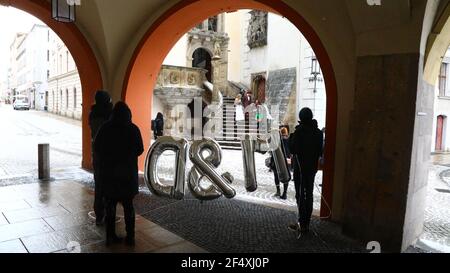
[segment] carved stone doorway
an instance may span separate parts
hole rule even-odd
[[[201,68],[207,70],[206,77],[209,82],[212,82],[212,78],[211,71],[212,69],[211,56],[208,51],[202,48],[199,48],[194,51],[192,58],[193,58],[192,63],[192,67]]]

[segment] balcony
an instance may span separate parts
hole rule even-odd
[[[198,68],[183,67],[164,65],[161,68],[154,91],[154,95],[159,98],[166,107],[171,108],[176,105],[187,105],[196,97],[202,97],[205,91],[202,84],[206,81],[206,70]]]

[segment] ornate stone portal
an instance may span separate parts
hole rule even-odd
[[[166,118],[165,129],[172,129],[174,121],[177,121],[170,117],[170,113],[173,108],[178,105],[183,105],[187,106],[195,97],[203,97],[205,91],[203,85],[206,80],[206,70],[198,68],[181,67],[175,66],[163,65],[161,68],[154,91],[154,95],[160,99],[164,106],[164,114]]]
[[[268,17],[268,13],[263,11],[255,10],[250,11],[251,18],[249,22],[249,26],[247,34],[248,45],[251,49],[259,47],[266,46],[267,44]]]
[[[218,58],[218,60],[212,61],[212,83],[226,96],[229,94],[230,90],[228,83],[228,54],[229,38],[227,34],[222,32],[218,32],[202,29],[195,28],[188,32],[187,66],[192,66],[193,54],[197,49],[202,48],[206,50],[210,54],[211,58]]]

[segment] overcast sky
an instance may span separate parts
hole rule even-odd
[[[27,13],[17,9],[9,7],[0,6],[0,81],[6,81],[7,70],[9,65],[9,47],[13,40],[16,32],[29,32],[34,24],[44,24],[43,22]]]

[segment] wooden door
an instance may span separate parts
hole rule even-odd
[[[435,150],[438,151],[442,151],[443,149],[442,144],[443,136],[444,118],[443,116],[438,116],[437,120],[437,124],[436,141]]]

